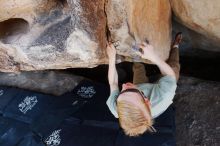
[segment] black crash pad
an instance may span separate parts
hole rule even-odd
[[[13,100],[8,104],[4,111],[3,116],[6,117],[12,118],[23,122],[30,123],[36,119],[36,118],[40,117],[43,112],[48,110],[50,107],[52,103],[52,99],[49,96],[38,93],[25,90],[21,90],[18,94],[14,96]]]
[[[99,83],[94,82],[87,80],[85,80],[81,82],[79,86],[76,87],[73,91],[73,92],[68,93],[68,96],[72,94],[73,95],[77,95],[77,93],[82,93],[78,91],[82,91],[82,87],[85,88],[93,90],[95,93],[93,96],[92,100],[89,102],[79,110],[72,115],[74,117],[81,119],[87,120],[106,121],[113,121],[117,122],[118,121],[111,113],[108,108],[106,104],[107,99],[110,93],[110,90],[108,85],[106,85]]]
[[[13,146],[17,144],[29,131],[29,128],[27,124],[14,120],[7,118],[0,117],[0,145],[3,146]]]
[[[143,135],[136,137],[129,137],[124,134],[118,123],[118,119],[114,118],[110,112],[106,104],[106,101],[109,95],[109,86],[87,80],[81,82],[74,90],[58,97],[52,96],[30,91],[15,88],[1,87],[8,95],[4,94],[4,98],[0,98],[0,102],[3,101],[4,105],[0,104],[0,108],[2,112],[2,118],[0,115],[0,146],[11,146],[15,145],[20,146],[42,146],[46,143],[50,146],[109,146],[135,146],[139,145],[143,146],[148,145],[156,146],[158,145],[171,146],[175,145],[175,129],[174,110],[172,106],[171,106],[159,117],[155,120],[154,128],[159,132],[155,133],[146,133]],[[19,108],[19,104],[24,103],[34,102],[35,98],[30,101],[24,102],[26,97],[33,97],[37,96],[37,103],[31,108],[24,113]],[[10,98],[7,100],[7,96]]]
[[[117,129],[114,129],[102,126],[95,126],[87,124],[83,124],[79,122],[81,121],[73,118],[72,118],[65,120],[58,128],[51,132],[51,134],[47,136],[44,140],[46,144],[51,145],[58,144],[59,142],[59,146],[114,146],[115,144],[116,139],[118,131]]]
[[[19,94],[20,90],[16,88],[6,87],[0,86],[0,114],[4,114],[3,113],[5,109],[5,108],[9,103],[15,96],[15,95]]]

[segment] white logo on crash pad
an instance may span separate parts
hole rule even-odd
[[[61,129],[57,130],[55,130],[45,141],[45,142],[47,145],[48,146],[58,146],[60,144],[61,140],[60,135]]]
[[[26,96],[24,100],[18,105],[19,110],[24,114],[26,114],[27,111],[32,109],[37,103],[38,101],[36,96]]]
[[[4,90],[0,90],[0,95],[1,97],[4,93]]]
[[[93,95],[97,92],[95,91],[93,86],[86,87],[82,86],[79,90],[78,88],[77,94],[82,97],[85,98],[89,98],[93,97]]]

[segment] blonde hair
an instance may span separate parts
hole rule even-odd
[[[119,117],[119,121],[120,125],[124,131],[126,135],[131,136],[137,136],[144,133],[144,132],[148,130],[152,132],[155,129],[152,130],[153,121],[151,116],[150,109],[143,101],[142,104],[144,104],[145,109],[143,110],[137,107],[129,102],[125,101],[118,101],[117,104],[117,109]],[[150,116],[146,116],[147,113]]]

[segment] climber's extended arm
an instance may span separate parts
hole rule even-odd
[[[117,72],[115,62],[116,64],[116,50],[113,44],[108,44],[107,48],[107,52],[109,60],[108,78],[109,83],[111,92],[118,89],[118,74]]]
[[[157,65],[160,70],[163,76],[164,75],[169,75],[174,77],[175,79],[175,74],[172,68],[164,61],[155,53],[153,46],[146,43],[144,43],[140,45],[140,47],[143,51],[144,52],[140,53],[140,55],[142,58],[150,60],[151,62]]]

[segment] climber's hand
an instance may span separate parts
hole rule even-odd
[[[139,52],[139,54],[142,58],[147,59],[153,62],[154,62],[158,59],[158,55],[155,53],[154,48],[153,46],[144,42],[145,43],[143,43],[139,46],[142,51]]]
[[[108,43],[107,46],[107,54],[109,59],[115,59],[116,55],[116,49],[112,43]]]

